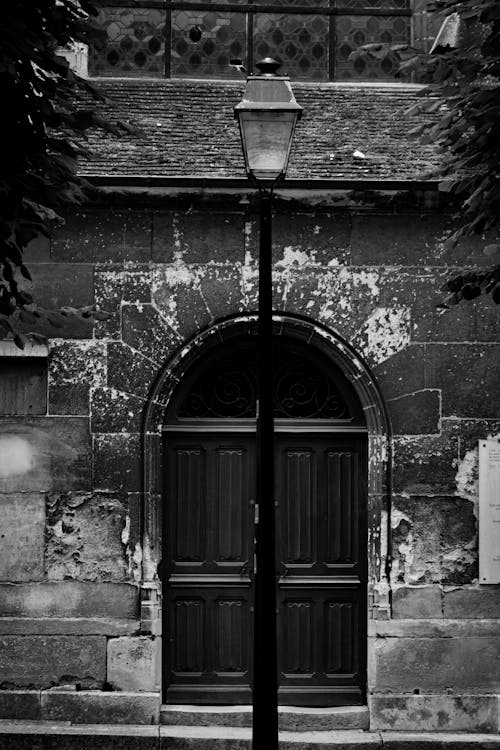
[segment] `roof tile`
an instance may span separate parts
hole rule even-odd
[[[233,108],[241,98],[245,82],[135,79],[100,79],[92,82],[109,100],[100,108],[112,121],[124,120],[139,127],[140,133],[117,136],[94,132],[89,138],[93,156],[91,160],[81,162],[81,172],[88,176],[127,177],[245,177],[237,124],[233,116]],[[416,101],[418,87],[405,85],[385,85],[293,83],[295,98],[304,108],[303,116],[297,127],[287,175],[291,178],[312,179],[421,179],[439,163],[433,148],[408,137],[408,132],[422,117],[404,115],[405,110]]]

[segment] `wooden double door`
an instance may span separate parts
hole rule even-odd
[[[279,704],[319,706],[363,704],[365,696],[366,649],[366,434],[278,432],[275,437],[276,562]],[[255,434],[229,431],[175,432],[165,435],[165,520],[163,580],[164,604],[164,701],[171,703],[244,704],[251,703],[253,595],[253,546],[255,507]]]

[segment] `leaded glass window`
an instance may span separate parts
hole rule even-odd
[[[90,74],[100,76],[135,77],[145,76],[160,77],[165,76],[165,12],[154,8],[145,8],[129,7],[123,6],[102,7],[96,22],[107,31],[107,43],[102,46],[91,48],[89,62]]]
[[[106,76],[238,79],[242,76],[230,62],[239,59],[248,70],[253,70],[256,61],[268,55],[282,61],[282,71],[294,80],[328,81],[337,80],[394,80],[396,66],[390,57],[380,60],[349,59],[350,53],[362,45],[371,42],[410,43],[411,37],[425,36],[421,28],[427,0],[215,0],[165,0],[163,7],[158,1],[136,0],[134,4],[125,0],[102,0],[97,22],[107,33],[107,43],[90,49],[89,70],[91,75]],[[412,7],[415,11],[416,26],[412,33]]]

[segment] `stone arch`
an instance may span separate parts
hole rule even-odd
[[[302,341],[322,352],[352,383],[365,415],[368,435],[368,597],[369,617],[376,617],[375,609],[389,611],[389,556],[391,447],[389,417],[379,389],[368,366],[361,357],[340,335],[316,321],[292,314],[275,313],[273,317],[274,335]],[[237,339],[246,334],[257,335],[257,314],[241,314],[222,319],[199,332],[182,346],[160,371],[151,389],[143,416],[143,467],[142,568],[143,606],[141,616],[144,632],[150,632],[151,609],[156,599],[153,593],[159,584],[157,569],[161,552],[161,433],[167,407],[178,384],[195,363],[214,346]]]

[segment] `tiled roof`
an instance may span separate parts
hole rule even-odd
[[[94,83],[109,99],[110,104],[102,105],[104,113],[113,120],[131,121],[141,129],[140,134],[127,134],[119,138],[101,133],[91,136],[90,145],[94,152],[93,160],[81,162],[81,173],[91,176],[129,177],[245,177],[237,124],[233,116],[233,108],[241,97],[245,82],[132,79],[102,79]],[[408,136],[408,132],[419,119],[403,115],[405,110],[416,100],[417,87],[405,85],[362,85],[293,83],[293,89],[297,100],[305,109],[297,128],[287,177],[307,179],[386,179],[397,180],[420,179],[438,163],[431,146],[424,146]],[[353,156],[356,151],[365,156]]]

